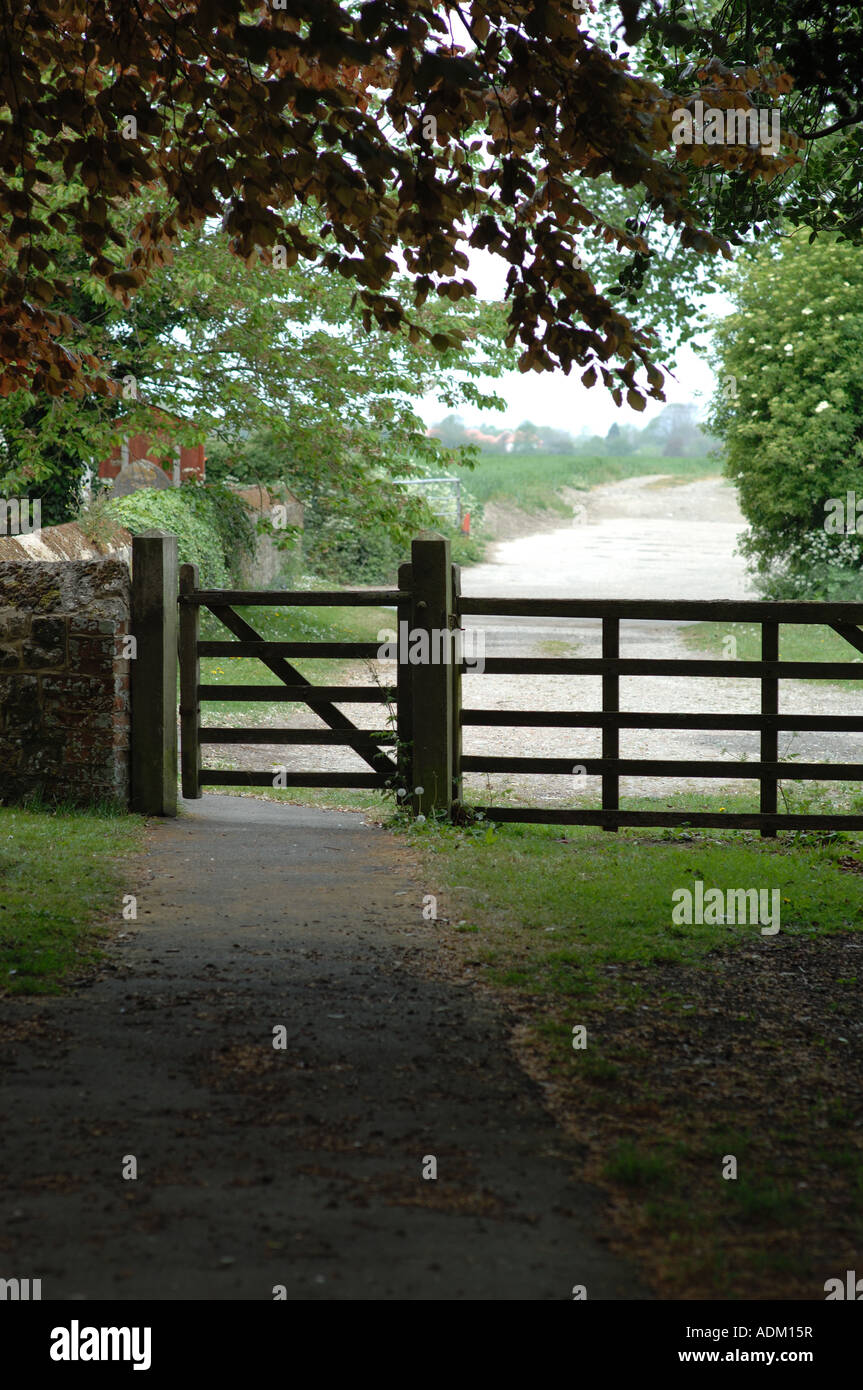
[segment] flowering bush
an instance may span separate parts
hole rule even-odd
[[[749,529],[742,547],[763,592],[770,597],[863,597],[863,538],[849,517],[848,534],[824,531],[829,501],[854,490],[863,499],[863,259],[858,248],[823,235],[810,245],[803,234],[794,234],[776,253],[764,253],[735,267],[730,276],[730,292],[738,309],[717,327],[715,361],[719,385],[711,408],[710,427],[724,442],[727,475],[735,481]]]

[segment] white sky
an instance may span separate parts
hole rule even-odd
[[[605,435],[612,423],[644,425],[664,408],[663,403],[649,400],[643,413],[634,411],[625,404],[618,408],[600,381],[591,390],[583,387],[575,367],[568,378],[563,372],[512,372],[485,384],[508,402],[506,411],[473,412],[466,408],[461,412],[469,425],[481,420],[502,428],[516,427],[529,418],[534,425],[564,429],[576,436],[585,428],[591,433]],[[702,416],[715,387],[715,377],[703,357],[686,347],[679,350],[674,376],[665,378],[666,403],[696,403]],[[470,260],[470,275],[483,299],[503,299],[508,263],[488,252],[479,252],[464,246]],[[607,38],[610,29],[619,30],[619,15],[606,16],[593,0],[580,21],[586,28]],[[431,395],[413,405],[426,424],[438,423],[450,410]],[[704,300],[712,315],[723,317],[734,310],[730,300],[716,293]],[[469,35],[455,16],[454,40],[469,49],[473,46]]]
[[[650,401],[643,412],[635,412],[625,404],[619,409],[600,382],[590,389],[581,386],[578,370],[574,368],[568,377],[562,371],[538,373],[514,371],[486,384],[507,402],[507,411],[479,413],[467,408],[461,412],[469,425],[481,419],[500,428],[515,428],[528,418],[535,425],[563,429],[576,436],[586,427],[591,434],[605,435],[612,423],[644,425],[664,408],[663,403]],[[715,378],[704,358],[685,345],[679,352],[674,377],[666,377],[666,403],[697,403],[702,414],[713,391]],[[467,248],[470,259],[469,275],[476,285],[481,299],[503,299],[508,262],[487,252],[477,252]],[[449,411],[433,394],[415,404],[420,416],[429,425],[439,422]],[[714,294],[704,300],[712,315],[723,317],[734,310],[731,303],[724,295]]]

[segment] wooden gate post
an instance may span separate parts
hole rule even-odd
[[[765,719],[761,729],[760,744],[760,759],[761,763],[778,761],[778,724]],[[763,662],[779,662],[779,623],[774,621],[763,621],[762,629],[761,658]],[[777,794],[778,786],[776,778],[764,777],[763,772],[760,781],[760,811],[762,816],[776,815],[778,800]],[[761,677],[761,715],[778,715],[779,680],[775,678]],[[760,826],[761,838],[775,838],[777,833],[776,826],[768,821]]]
[[[201,768],[200,729],[200,704],[198,694],[200,679],[200,663],[198,649],[200,626],[200,607],[196,604],[181,602],[199,587],[199,568],[192,564],[184,564],[180,569],[179,646],[180,666],[180,715],[182,795],[189,800],[201,798],[199,775]]]
[[[412,669],[408,661],[409,643],[403,643],[401,639],[403,621],[410,627],[412,619],[412,599],[398,605],[396,622],[397,642],[396,733],[398,741],[396,754],[398,770],[397,790],[404,790],[404,798],[399,798],[399,805],[407,806],[407,794],[415,784],[413,780],[413,690]],[[403,563],[398,570],[398,589],[407,594],[411,594],[413,585],[412,568],[411,563]]]
[[[451,666],[444,654],[452,655],[452,574],[449,540],[435,532],[427,531],[412,541],[411,652],[428,658],[412,663],[413,711],[412,805],[415,813],[427,815],[442,811],[450,816],[453,797],[453,683]]]
[[[131,807],[140,814],[177,816],[177,537],[164,532],[152,531],[132,538],[132,633],[136,640],[135,657],[131,665]]]
[[[452,809],[454,814],[461,806],[463,794],[462,753],[462,729],[461,725],[462,703],[462,671],[460,662],[454,662],[451,670],[452,684],[452,706],[451,713],[452,735]],[[452,605],[455,616],[453,624],[455,631],[462,627],[463,621],[459,613],[461,592],[461,566],[453,564],[451,568],[452,574]],[[457,655],[463,658],[463,641],[460,641]]]
[[[602,620],[602,658],[610,660],[619,660],[619,639],[620,619],[604,616]],[[602,709],[604,714],[617,714],[620,708],[619,697],[619,678],[617,674],[605,673],[602,677]],[[603,812],[619,810],[619,781],[616,774],[603,772],[601,782]],[[602,731],[602,760],[619,760],[619,725],[605,722]],[[603,831],[618,832],[617,822],[603,822]]]

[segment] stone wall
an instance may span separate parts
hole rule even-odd
[[[129,791],[130,702],[130,662],[122,655],[130,628],[131,596],[129,566],[120,558],[60,561],[0,560],[0,801],[15,801],[37,792],[49,800],[67,800],[82,804],[105,798],[127,806]]]
[[[79,524],[72,522],[52,527],[46,527],[15,537],[0,535],[0,566],[6,561],[23,560],[52,561],[101,559],[108,555],[123,559],[131,566],[132,535],[119,525],[112,528],[111,534],[97,544],[84,532]]]

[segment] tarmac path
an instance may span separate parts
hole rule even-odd
[[[602,1244],[602,1197],[580,1181],[578,1148],[557,1130],[509,1048],[509,1019],[487,994],[423,968],[446,950],[445,924],[422,921],[423,885],[402,844],[358,815],[296,807],[253,798],[207,795],[184,805],[181,817],[153,825],[149,852],[136,866],[137,921],[123,923],[97,979],[64,997],[8,998],[0,1003],[0,1036],[3,1216],[0,1233],[4,1277],[42,1278],[42,1299],[271,1299],[280,1285],[289,1299],[571,1299],[574,1284],[586,1285],[588,1298],[649,1298],[638,1277]],[[428,1157],[437,1160],[437,1179],[422,1176]],[[273,1047],[277,1027],[284,1027],[285,1048]]]

